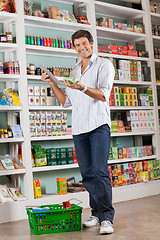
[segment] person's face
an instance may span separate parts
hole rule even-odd
[[[86,37],[82,37],[74,40],[75,49],[82,59],[88,58],[88,57],[92,55],[92,50],[93,42],[90,43],[88,39]]]

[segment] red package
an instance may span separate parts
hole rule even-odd
[[[133,47],[135,46],[131,45],[126,46],[128,47],[128,50],[133,50],[135,48]]]
[[[121,51],[122,55],[128,55],[127,47],[123,46],[121,46]]]
[[[129,50],[127,51],[129,56],[138,56],[138,55],[137,51]]]

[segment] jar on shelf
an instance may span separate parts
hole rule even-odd
[[[35,65],[32,63],[30,63],[29,67],[30,65],[30,73],[31,75],[35,75]]]
[[[0,36],[0,42],[7,42],[7,38],[5,33],[2,33]]]
[[[8,43],[12,43],[13,41],[12,32],[6,32],[6,36],[7,40]]]

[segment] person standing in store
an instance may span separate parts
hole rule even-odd
[[[113,226],[114,210],[112,203],[112,190],[107,163],[109,155],[110,143],[110,130],[111,122],[110,118],[109,101],[110,92],[112,88],[115,72],[112,63],[107,59],[101,58],[92,52],[93,42],[93,38],[90,32],[85,30],[79,30],[72,35],[72,42],[75,49],[81,58],[81,61],[76,64],[71,74],[71,76],[75,77],[78,82],[72,84],[68,82],[65,82],[66,88],[64,92],[52,81],[46,73],[42,72],[42,80],[49,83],[53,90],[55,95],[62,105],[62,106],[67,107],[72,106],[72,131],[76,154],[82,177],[82,182],[89,194],[91,212],[91,216],[89,220],[83,223],[83,226],[88,227],[92,227],[100,224],[100,234],[106,234],[114,232]]]

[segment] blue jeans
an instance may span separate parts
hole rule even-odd
[[[110,141],[110,130],[109,125],[105,124],[90,132],[73,136],[77,159],[80,169],[82,177],[82,182],[86,189],[89,193],[90,201],[90,206],[92,209],[92,215],[99,218],[100,224],[103,220],[107,220],[113,223],[114,211],[112,204],[112,191],[111,182],[107,165],[109,155]]]

